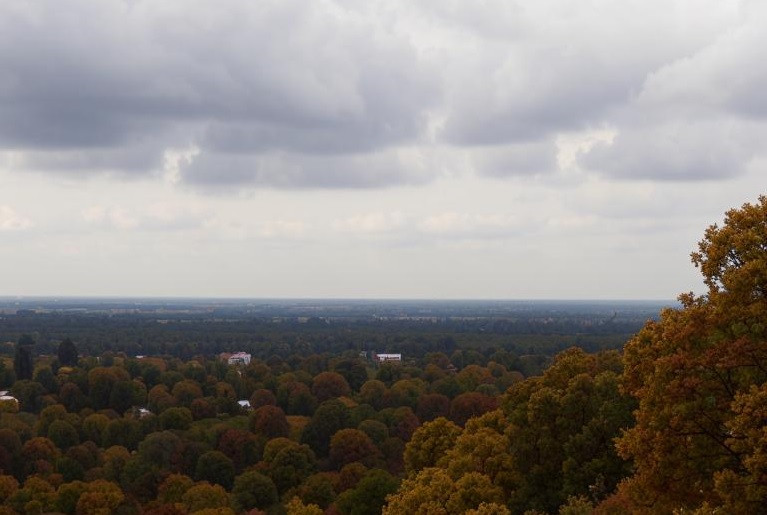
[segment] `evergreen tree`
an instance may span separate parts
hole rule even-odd
[[[25,334],[21,336],[17,344],[14,359],[14,370],[18,380],[28,379],[32,379],[33,371],[34,367],[31,348],[35,343],[31,336]]]
[[[58,357],[59,363],[63,366],[76,366],[78,359],[78,351],[72,339],[66,338],[59,344],[58,351]]]

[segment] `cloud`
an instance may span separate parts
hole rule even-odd
[[[478,147],[471,150],[472,161],[476,169],[480,174],[495,177],[525,176],[550,173],[556,171],[558,167],[557,157],[559,152],[554,141],[544,140],[538,142],[520,143],[505,145]]]
[[[754,4],[745,4],[742,22],[719,34],[709,42],[689,54],[664,64],[651,72],[631,100],[613,114],[615,137],[611,142],[596,145],[583,153],[579,161],[584,166],[612,178],[629,179],[687,181],[730,179],[744,174],[753,160],[762,156],[767,139],[764,135],[767,128],[767,102],[763,93],[767,87],[767,72],[762,66],[754,65],[761,58],[759,51],[767,42],[764,24],[767,8]]]
[[[0,205],[0,231],[22,231],[30,228],[34,225],[31,220],[19,214],[12,208],[6,205]]]
[[[404,228],[408,221],[408,217],[404,213],[397,211],[385,213],[383,212],[378,212],[356,215],[333,221],[332,227],[335,231],[343,233],[361,235],[368,235],[388,233]]]
[[[623,2],[619,3],[587,2],[574,9],[560,2],[537,2],[520,9],[517,37],[501,44],[483,39],[480,31],[477,42],[447,82],[448,114],[443,136],[447,141],[461,145],[500,144],[544,139],[560,132],[588,129],[603,122],[616,107],[623,106],[642,85],[647,75],[667,63],[684,56],[710,41],[722,30],[734,23],[738,15],[728,6],[708,1],[705,8],[693,2],[675,2],[675,7],[681,11],[694,8],[697,16],[680,24],[665,14],[668,5],[643,2]]]
[[[291,220],[271,220],[261,224],[260,236],[267,238],[283,238],[287,237],[291,238],[295,238],[303,236],[306,230],[306,224],[301,221]]]
[[[764,142],[748,139],[746,121],[762,121],[767,113],[765,70],[757,64],[765,39],[763,6],[735,1],[702,0],[604,2],[588,0],[577,7],[555,0],[528,3],[493,0],[471,3],[388,0],[359,3],[337,0],[309,3],[293,0],[216,4],[198,0],[158,2],[117,0],[56,2],[0,2],[0,152],[14,153],[12,169],[84,176],[107,173],[117,178],[152,177],[204,191],[233,191],[250,188],[383,188],[437,181],[446,171],[434,154],[465,151],[457,172],[499,177],[528,177],[556,170],[555,140],[608,127],[617,134],[613,145],[598,145],[583,154],[582,166],[614,178],[726,178],[732,174],[716,174],[717,166],[739,173]],[[689,128],[672,146],[666,138]],[[675,155],[647,158],[673,149]]]
[[[590,169],[598,171],[612,178],[623,179],[638,179],[668,181],[692,181],[726,179],[743,174],[755,151],[750,145],[755,129],[752,124],[730,119],[726,120],[717,119],[685,122],[673,122],[626,127],[618,131],[612,142],[595,145],[581,157],[580,163]],[[755,133],[763,132],[763,128]]]
[[[92,227],[99,227],[105,229],[115,229],[123,231],[180,231],[197,229],[203,226],[205,219],[204,213],[192,207],[178,206],[165,203],[156,203],[136,208],[127,208],[117,205],[112,206],[94,205],[82,209],[80,213],[82,220]]]
[[[480,238],[504,236],[520,232],[523,227],[521,220],[512,215],[496,213],[477,214],[456,212],[445,212],[426,217],[418,225],[418,229],[423,233],[436,236],[453,237]]]
[[[67,4],[9,2],[0,4],[0,147],[25,152],[21,168],[62,172],[105,171],[144,173],[160,170],[167,149],[197,146],[206,158],[197,161],[198,173],[208,176],[207,183],[259,180],[235,170],[231,177],[214,165],[239,153],[251,160],[267,159],[275,153],[318,154],[344,155],[378,151],[418,139],[427,120],[424,112],[440,98],[440,87],[431,72],[431,63],[422,62],[407,39],[373,19],[334,3],[308,4],[296,0],[215,6],[206,2],[155,3],[108,0],[95,5],[81,0]],[[339,164],[336,182],[367,185],[368,179],[357,180],[353,156],[349,164]],[[260,174],[266,181],[280,183],[281,178]],[[206,162],[215,167],[201,169]]]

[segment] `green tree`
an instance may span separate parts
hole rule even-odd
[[[278,499],[277,489],[271,479],[256,471],[248,471],[235,478],[234,485],[232,491],[232,501],[234,506],[238,512],[248,511],[254,508],[264,510],[276,503]]]
[[[207,481],[211,483],[219,484],[228,490],[232,488],[235,472],[233,461],[220,451],[209,451],[199,456],[195,470],[195,479]]]
[[[77,429],[70,423],[64,420],[54,420],[48,428],[47,436],[57,447],[63,450],[66,450],[79,443],[79,435]]]
[[[367,472],[354,488],[346,491],[337,499],[337,506],[343,515],[373,515],[380,514],[387,496],[396,492],[399,485],[399,480],[384,470],[378,469],[372,469]]]
[[[159,417],[160,425],[164,430],[183,430],[188,429],[193,420],[192,412],[187,407],[173,407],[167,409],[161,413]]]
[[[64,366],[76,366],[78,362],[78,351],[75,344],[70,338],[66,338],[59,344],[57,354],[59,363]]]
[[[35,344],[34,339],[29,335],[26,334],[21,336],[16,346],[14,358],[14,371],[18,380],[31,380],[33,375],[34,367],[32,352],[32,348]]]
[[[326,456],[329,450],[331,437],[339,430],[350,426],[350,418],[349,409],[342,403],[336,399],[332,399],[321,404],[317,409],[302,433],[302,441],[310,446],[309,447],[321,456]]]
[[[279,492],[282,493],[289,489],[298,485],[315,470],[315,456],[311,449],[305,444],[299,444],[286,438],[277,438],[268,442],[264,449],[264,462],[267,466],[266,473],[274,482]]]

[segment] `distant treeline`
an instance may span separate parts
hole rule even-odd
[[[168,318],[150,314],[37,313],[23,310],[19,314],[0,316],[0,342],[15,342],[23,334],[33,334],[37,343],[35,354],[53,354],[61,341],[68,337],[77,342],[81,353],[96,356],[108,351],[137,355],[164,355],[187,359],[200,355],[208,355],[242,350],[264,360],[274,355],[285,359],[291,355],[332,354],[367,351],[402,353],[408,360],[422,360],[429,353],[444,352],[460,367],[473,364],[485,365],[489,359],[500,360],[499,351],[504,352],[506,365],[527,375],[540,372],[554,354],[572,346],[578,346],[589,352],[620,348],[646,321],[641,312],[629,315],[579,314],[560,314],[554,317],[537,312],[511,318],[456,318],[432,319],[414,318],[380,319],[274,318],[258,317],[212,318],[208,315],[187,315]],[[6,354],[13,352],[13,345],[6,344],[0,351]]]

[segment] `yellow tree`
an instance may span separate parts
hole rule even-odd
[[[713,225],[707,229],[697,251],[692,254],[692,261],[701,271],[708,290],[704,296],[680,295],[682,308],[664,310],[658,322],[650,322],[625,347],[623,384],[626,391],[639,401],[635,427],[627,431],[619,441],[619,448],[623,456],[634,460],[636,472],[620,489],[618,496],[649,512],[668,512],[705,506],[711,509],[728,504],[731,492],[740,491],[747,512],[767,512],[767,478],[763,472],[765,460],[762,432],[767,418],[753,418],[754,413],[762,413],[764,387],[767,378],[767,197],[761,196],[758,203],[727,211],[723,226]]]

